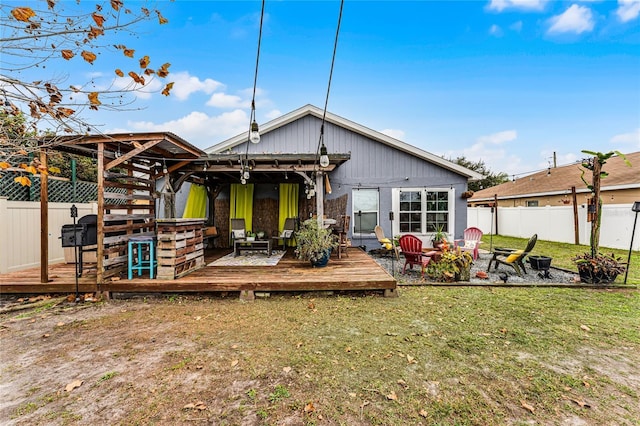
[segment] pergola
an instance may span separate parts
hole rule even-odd
[[[214,201],[223,187],[232,183],[240,183],[241,171],[248,169],[251,175],[250,181],[263,183],[304,182],[315,187],[316,209],[319,218],[323,216],[325,175],[349,159],[351,154],[329,154],[330,164],[326,167],[319,167],[317,155],[312,153],[301,154],[283,153],[250,154],[238,153],[208,154],[172,133],[160,132],[156,133],[132,133],[122,134],[65,136],[42,141],[41,162],[46,166],[46,150],[51,149],[95,158],[97,162],[97,244],[97,283],[99,287],[106,278],[118,275],[127,268],[127,245],[130,237],[152,235],[155,231],[157,188],[156,181],[161,178],[167,178],[173,192],[178,190],[185,181],[202,184],[207,188],[211,225],[215,212]],[[47,180],[43,175],[41,190],[41,282],[48,282],[48,213]],[[175,209],[164,213],[164,217],[175,217]],[[165,207],[170,201],[171,193],[162,193],[166,196]]]

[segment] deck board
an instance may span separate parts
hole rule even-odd
[[[178,279],[172,280],[149,279],[148,275],[130,280],[123,278],[105,283],[98,288],[95,269],[86,269],[82,277],[78,279],[79,291],[83,293],[99,291],[120,292],[210,292],[233,291],[307,291],[330,290],[388,290],[397,288],[397,281],[360,248],[350,248],[347,256],[341,258],[333,257],[327,266],[322,268],[311,268],[308,263],[296,259],[291,248],[277,265],[269,267],[206,266]],[[49,283],[40,283],[40,269],[36,268],[0,275],[0,294],[18,293],[25,294],[52,293],[74,293],[76,284],[73,264],[57,264],[49,266]],[[205,255],[207,264],[230,251],[207,251]]]

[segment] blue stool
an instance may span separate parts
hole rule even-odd
[[[144,270],[149,270],[150,279],[154,279],[154,270],[157,265],[157,261],[155,259],[155,244],[154,237],[148,236],[141,236],[139,237],[131,237],[128,242],[128,278],[130,281],[133,277],[133,270],[137,271],[140,276]],[[148,260],[144,260],[144,254],[145,248],[148,249],[148,253],[149,257]],[[136,249],[137,255],[137,263],[134,264],[134,248]]]

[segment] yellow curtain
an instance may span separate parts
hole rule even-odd
[[[183,218],[205,218],[206,214],[207,192],[205,187],[201,185],[195,184],[191,184],[190,190],[185,207],[183,214]]]
[[[245,220],[246,231],[252,230],[253,200],[254,184],[247,184],[243,185],[239,184],[232,184],[231,187],[230,212],[230,219],[244,218]]]
[[[287,218],[297,218],[299,214],[298,208],[299,186],[298,184],[279,184],[279,234],[284,230],[284,223]],[[293,241],[289,239],[288,244],[293,246]]]

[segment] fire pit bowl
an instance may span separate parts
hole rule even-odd
[[[551,257],[541,256],[529,256],[529,261],[531,265],[532,269],[545,271],[549,269],[551,265],[552,258]]]

